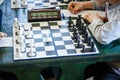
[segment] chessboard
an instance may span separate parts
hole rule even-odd
[[[11,7],[12,9],[19,8],[28,8],[32,9],[30,8],[34,9],[44,7],[57,6],[69,5],[67,4],[69,3],[67,3],[62,0],[21,0],[15,1],[17,0],[11,0]]]
[[[14,47],[14,60],[22,60],[31,59],[46,58],[61,57],[66,56],[64,57],[71,56],[89,55],[95,54],[99,54],[99,52],[87,27],[86,22],[82,19],[81,15],[77,15],[79,16],[75,18],[77,19],[74,19],[70,16],[64,19],[65,20],[53,21],[38,22],[22,23],[18,23],[20,22],[16,19],[15,19],[13,27]]]

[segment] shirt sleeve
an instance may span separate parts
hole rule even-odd
[[[105,7],[100,7],[96,5],[95,1],[92,1],[93,6],[95,10],[98,10],[105,11]]]
[[[99,43],[103,44],[107,44],[119,38],[120,38],[120,19],[119,21],[120,17],[119,19],[114,19],[106,23],[105,24],[102,20],[98,19],[93,21],[88,27],[94,37]]]

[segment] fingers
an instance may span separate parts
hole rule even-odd
[[[2,39],[2,38],[7,36],[7,34],[2,32],[0,32],[0,39]]]
[[[70,2],[67,9],[70,11],[73,11],[74,10],[75,2]]]

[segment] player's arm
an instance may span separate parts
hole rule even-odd
[[[104,23],[103,20],[98,16],[100,15],[94,14],[88,14],[90,15],[86,15],[85,18],[87,18],[87,20],[91,23],[88,27],[92,34],[99,43],[103,44],[107,44],[115,40],[120,38],[120,32],[117,30],[120,30],[120,26],[119,28],[120,22],[119,15],[117,15],[109,22]]]
[[[75,14],[83,10],[88,9],[94,9],[95,7],[95,3],[92,1],[85,1],[83,2],[70,2],[68,6],[68,10],[69,10],[73,13]]]
[[[0,39],[2,39],[2,38],[7,36],[7,34],[2,32],[0,32]]]

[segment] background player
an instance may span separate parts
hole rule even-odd
[[[88,27],[97,41],[102,44],[107,44],[111,42],[120,38],[120,14],[119,16],[120,12],[120,0],[95,0],[95,2],[91,1],[79,2],[72,2],[68,5],[68,9],[73,13],[75,14],[83,10],[88,9],[95,9],[102,6],[103,7],[105,8],[105,4],[106,6],[106,18],[102,17],[95,13],[93,14],[89,14],[89,13],[84,16],[84,18],[90,22],[91,23]],[[113,62],[109,62],[105,63],[106,62],[98,63],[94,64],[87,67],[85,71],[85,79],[90,77],[93,76],[94,76],[93,80],[120,80],[120,61],[111,61]],[[107,17],[108,21],[109,22],[104,23],[104,21]]]
[[[115,40],[120,38],[120,32],[119,34],[120,26],[119,28],[120,22],[119,23],[120,17],[119,15],[120,11],[120,0],[109,0],[107,1],[109,2],[111,6],[108,8],[111,8],[107,11],[109,12],[108,15],[108,20],[110,20],[106,23],[105,24],[103,20],[106,18],[99,16],[99,15],[95,13],[93,14],[89,14],[89,13],[85,15],[87,16],[83,17],[88,20],[91,24],[90,24],[89,28],[91,31],[93,35],[96,39],[99,42],[103,44],[106,44],[111,42]],[[96,2],[91,1],[79,2],[71,2],[68,7],[68,8],[71,12],[75,14],[85,9],[95,9],[101,6],[105,6],[105,3],[107,0],[96,0]]]

